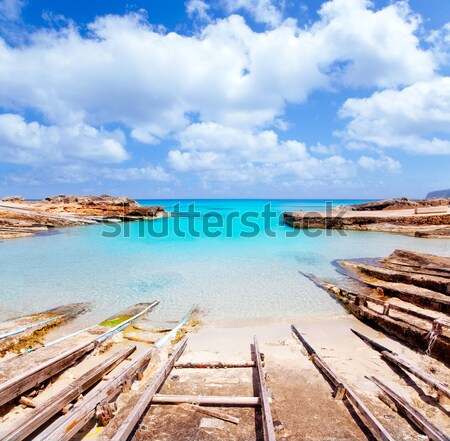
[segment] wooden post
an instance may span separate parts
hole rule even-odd
[[[389,315],[390,305],[390,303],[386,302],[385,302],[383,306],[383,315]]]
[[[264,429],[264,437],[265,441],[276,441],[275,433],[272,416],[270,408],[268,393],[266,384],[264,371],[263,371],[261,355],[259,349],[258,341],[256,336],[254,336],[254,354],[258,375],[258,384],[260,396],[263,417]]]

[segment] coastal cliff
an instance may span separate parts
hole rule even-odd
[[[167,214],[161,206],[142,206],[132,199],[123,197],[113,197],[108,195],[94,196],[75,196],[59,195],[46,198],[40,201],[29,201],[17,196],[0,199],[0,239],[24,237],[47,231],[51,228],[68,226],[85,225],[103,222],[112,222],[129,221],[145,219],[154,219]]]
[[[294,228],[307,229],[340,229],[402,233],[419,237],[450,237],[450,211],[449,206],[450,198],[439,198],[420,200],[412,200],[405,198],[395,198],[397,199],[386,200],[333,208],[332,210],[311,212],[301,211],[284,213],[284,222]]]

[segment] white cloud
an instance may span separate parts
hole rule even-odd
[[[395,174],[400,172],[402,168],[400,162],[391,158],[387,156],[376,158],[365,156],[361,156],[358,161],[358,165],[364,169],[371,171],[379,171],[383,172],[387,174]]]
[[[82,122],[94,126],[119,122],[129,128],[138,139],[154,142],[188,126],[191,114],[199,115],[201,122],[213,121],[223,125],[255,128],[273,124],[284,111],[286,103],[303,103],[312,91],[338,85],[396,86],[430,78],[435,68],[431,53],[421,50],[414,33],[418,24],[405,9],[392,5],[375,12],[362,0],[332,0],[321,7],[319,20],[310,28],[300,29],[293,20],[284,21],[279,27],[265,32],[255,32],[238,16],[232,16],[208,25],[197,35],[185,36],[174,33],[161,34],[137,14],[101,17],[89,26],[90,33],[81,35],[75,27],[54,31],[39,31],[30,36],[31,43],[13,48],[0,39],[0,99],[4,107],[10,109],[32,108],[42,113],[52,124],[69,125]]]
[[[356,165],[352,162],[340,156],[335,155],[322,159],[315,158],[308,153],[306,145],[294,140],[281,141],[275,132],[271,131],[255,132],[223,126],[213,123],[203,123],[192,125],[179,135],[179,149],[170,151],[168,160],[171,167],[178,171],[184,172],[189,171],[198,173],[202,179],[214,181],[255,182],[272,180],[282,176],[289,176],[300,177],[307,180],[319,178],[327,180],[338,178],[347,178],[355,175]]]
[[[224,0],[225,7],[229,13],[245,10],[251,15],[256,22],[268,24],[273,27],[277,26],[281,23],[283,16],[282,14],[283,2],[279,2],[271,0]]]
[[[446,64],[450,63],[450,22],[441,28],[437,30],[432,31],[428,37],[427,36],[427,41],[433,46],[433,50],[434,56],[440,64]]]
[[[68,159],[75,160],[89,160],[99,162],[121,162],[128,157],[123,145],[124,137],[121,131],[117,130],[111,132],[89,126],[85,124],[79,124],[71,126],[46,126],[36,122],[27,123],[22,116],[15,114],[0,114],[0,149],[2,162],[7,162],[32,165],[62,162]]]
[[[134,139],[147,144],[157,144],[163,140],[174,139],[178,142],[169,153],[168,162],[175,170],[200,172],[204,178],[229,180],[274,179],[278,176],[300,176],[306,179],[341,179],[355,174],[357,164],[337,154],[337,149],[314,146],[309,151],[323,155],[320,160],[311,155],[303,143],[295,140],[282,141],[271,127],[286,129],[287,125],[282,119],[288,104],[304,103],[313,91],[348,87],[393,88],[419,84],[431,84],[436,68],[433,52],[421,49],[416,35],[420,22],[404,2],[398,2],[377,10],[366,0],[333,0],[323,3],[318,13],[318,19],[308,27],[300,28],[293,19],[283,19],[279,2],[264,0],[227,0],[230,10],[247,9],[256,20],[270,25],[266,32],[256,32],[238,15],[211,22],[194,35],[166,33],[148,23],[143,15],[103,16],[88,25],[89,32],[83,33],[69,23],[66,28],[55,30],[43,29],[30,34],[25,43],[10,45],[0,37],[0,101],[4,110],[12,113],[0,116],[0,150],[5,161],[35,165],[47,162],[76,161],[120,162],[128,158],[125,135],[119,130],[107,130],[101,127],[123,127]],[[369,131],[378,111],[364,113],[362,100],[348,100],[341,114],[354,119],[348,124],[347,137],[349,141],[381,145],[391,143],[393,137]],[[208,4],[202,0],[189,0],[186,5],[191,14],[208,14]],[[425,139],[419,133],[413,137],[443,150],[448,148],[444,139]],[[27,122],[17,114],[30,111],[39,114],[41,122]],[[123,176],[141,176],[149,173],[130,168]],[[380,96],[389,93],[404,93],[393,90],[380,92]],[[387,128],[391,115],[385,108]],[[399,137],[404,145],[407,140],[402,132]],[[376,98],[367,98],[368,106]],[[400,129],[391,128],[393,136]]]
[[[347,100],[342,107],[340,114],[343,118],[351,118],[343,135],[346,140],[371,144],[383,148],[399,148],[409,152],[421,154],[450,154],[450,142],[448,138],[450,131],[450,77],[438,77],[426,82],[418,82],[401,90],[387,90],[375,93],[369,98]]]
[[[190,18],[196,16],[201,20],[205,21],[209,21],[210,19],[210,15],[209,17],[208,11],[210,7],[205,1],[201,0],[188,0],[186,3],[186,10]]]
[[[25,0],[0,0],[0,18],[12,21],[16,21],[20,18],[22,10],[25,4]]]

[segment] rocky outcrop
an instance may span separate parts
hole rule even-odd
[[[14,201],[8,200],[0,200],[0,238],[11,238],[27,236],[46,231],[50,228],[56,227],[91,224],[106,221],[129,221],[145,219],[154,219],[165,215],[164,207],[158,206],[142,206],[132,199],[124,197],[113,197],[108,195],[94,196],[75,196],[59,195],[46,198],[41,201],[26,201],[21,198],[15,198]]]
[[[353,211],[369,211],[392,210],[430,206],[450,205],[450,196],[438,196],[427,196],[428,199],[420,200],[413,200],[405,197],[371,202],[360,204],[356,204],[348,206],[346,208]]]
[[[91,206],[101,205],[112,206],[121,206],[125,207],[134,206],[140,206],[135,200],[129,198],[123,197],[114,197],[109,195],[91,196],[93,195],[80,196],[60,195],[55,196],[46,197],[42,202],[54,204],[77,204]]]
[[[445,189],[447,190],[440,190],[431,192],[427,194],[426,198],[450,198],[450,189]]]
[[[331,210],[321,211],[301,211],[284,213],[284,222],[292,227],[302,229],[340,229],[402,233],[419,237],[425,237],[445,238],[450,237],[450,208],[448,204],[450,199],[433,199],[418,201],[413,201],[406,198],[400,198],[389,200],[372,202],[358,205],[336,207]]]
[[[345,287],[336,285],[310,277],[317,285],[325,289],[342,303],[347,310],[358,318],[374,327],[379,328],[416,349],[424,351],[450,366],[450,258],[402,250],[397,250],[385,259],[346,260],[338,262],[349,278],[344,283]]]

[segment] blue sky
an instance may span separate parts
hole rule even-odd
[[[139,198],[242,197],[267,198],[379,198],[400,196],[423,197],[430,190],[450,188],[450,3],[439,0],[384,1],[348,0],[313,1],[249,0],[187,1],[139,0],[131,2],[108,0],[65,2],[58,0],[0,0],[0,196],[19,194],[32,198],[61,193],[108,193]]]

